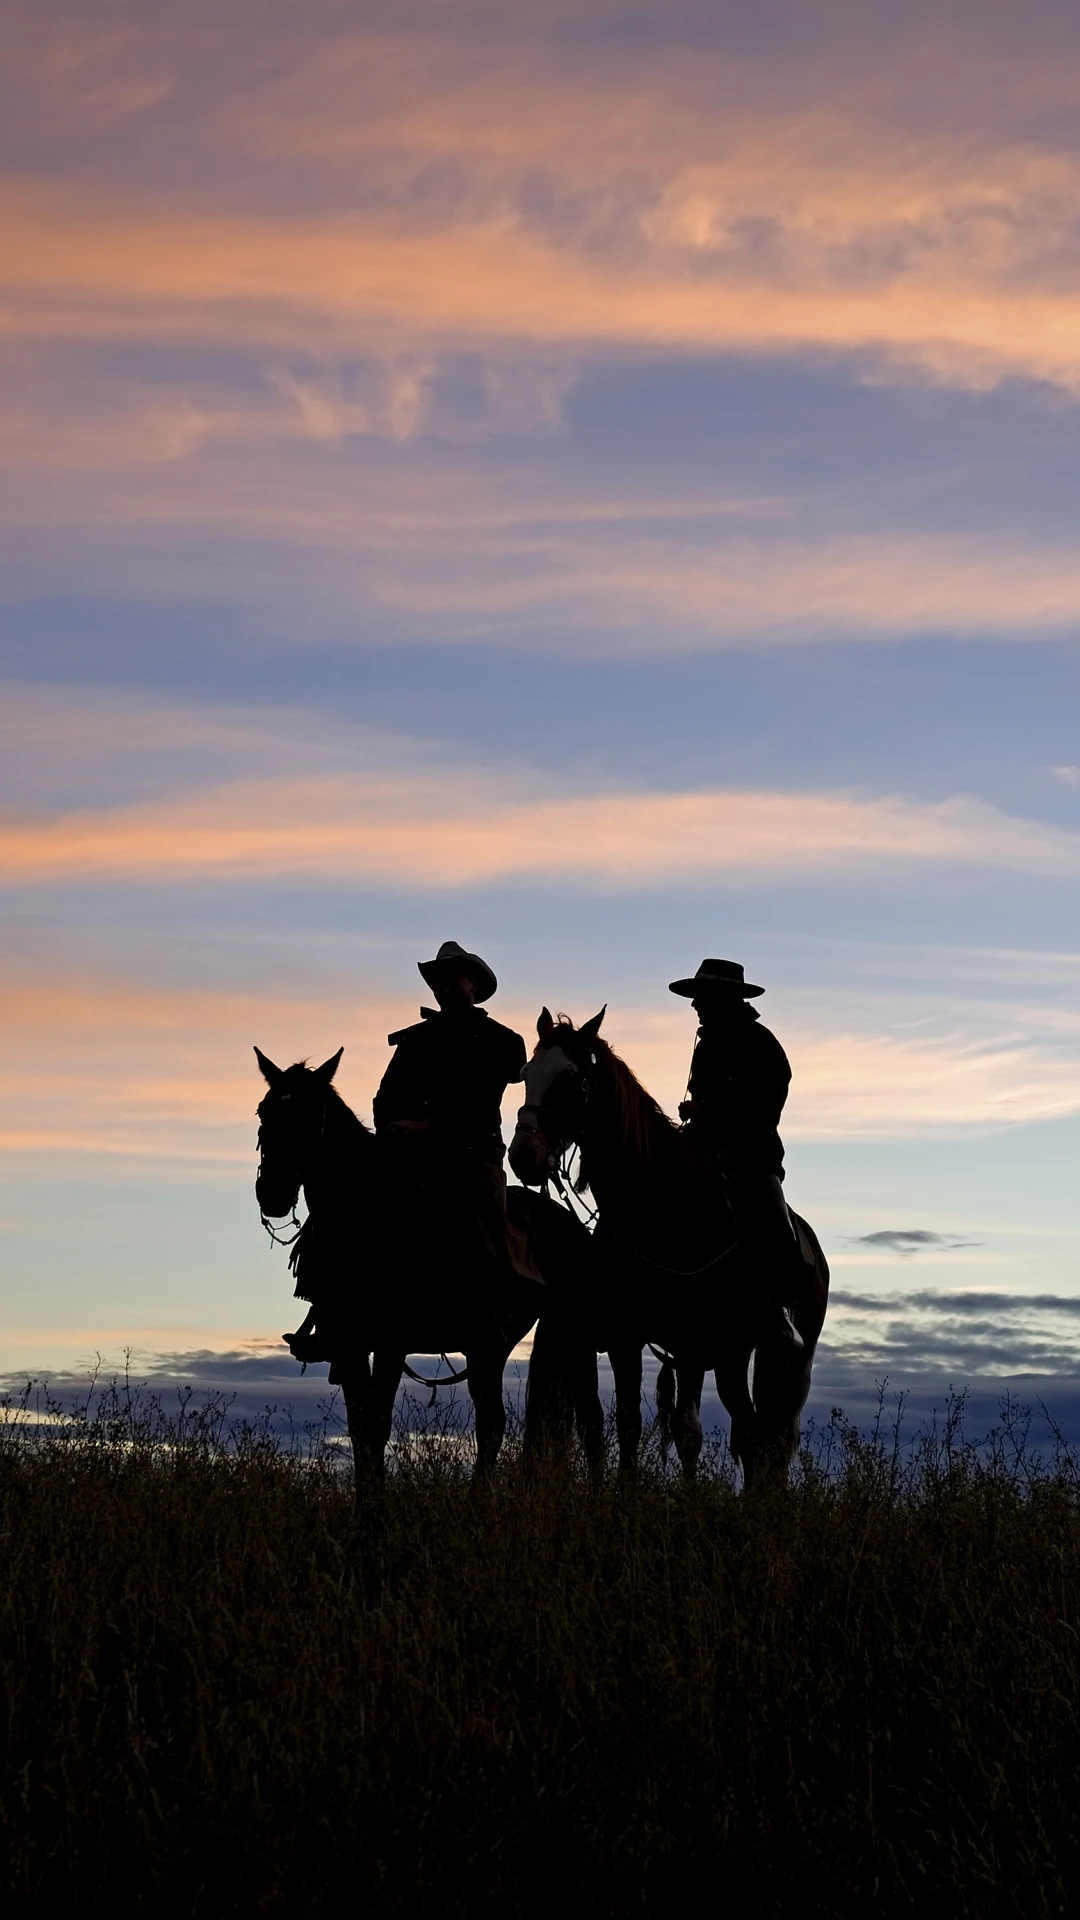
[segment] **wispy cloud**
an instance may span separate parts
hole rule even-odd
[[[832,1004],[811,1026],[805,1018],[783,1018],[780,1029],[795,1072],[781,1129],[788,1141],[888,1139],[1003,1128],[1080,1112],[1080,1071],[1076,1035],[1064,1020],[1054,1037],[1025,1030],[1022,1016],[1009,1027],[952,1009],[936,1030],[906,1031],[892,1027],[885,1010],[863,1009],[860,1024],[845,1024],[845,1009]],[[686,1023],[640,1020],[650,1031],[637,1038],[638,1019],[630,1009],[628,1023],[636,1038],[628,1057],[672,1109],[686,1086],[687,1050]]]
[[[947,1236],[928,1229],[884,1229],[856,1237],[851,1244],[875,1250],[886,1251],[908,1256],[927,1249],[945,1250],[977,1244],[969,1241],[952,1240]]]
[[[906,1257],[928,1250],[941,1251],[952,1251],[979,1245],[980,1242],[957,1238],[931,1230],[918,1229],[883,1229],[856,1237],[851,1244],[875,1251],[890,1252]]]
[[[126,32],[84,34],[24,15],[12,118],[84,141],[81,198],[24,179],[9,188],[8,326],[32,335],[296,342],[525,340],[564,347],[872,354],[961,386],[986,385],[1012,372],[1075,386],[1075,225],[1080,176],[1070,145],[1050,129],[1075,92],[1077,47],[997,48],[991,22],[976,46],[913,26],[868,45],[852,38],[847,10],[821,8],[815,45],[792,63],[767,42],[731,44],[722,25],[687,46],[676,6],[662,36],[590,37],[515,13],[468,21],[427,11],[390,31],[364,30],[320,9],[303,37],[269,31],[257,51],[239,21],[161,28],[128,14]],[[154,219],[127,187],[150,140],[156,157]],[[200,168],[193,171],[189,125],[200,122]]]
[[[409,1015],[407,1003],[371,992],[350,996],[337,981],[309,999],[280,993],[156,987],[139,980],[52,967],[32,972],[7,968],[1,981],[7,1029],[0,1078],[4,1115],[0,1143],[7,1154],[90,1156],[179,1171],[220,1169],[230,1180],[255,1166],[255,1106],[265,1090],[254,1059],[255,1043],[282,1064],[307,1056],[325,1057],[347,1040],[347,1056],[339,1073],[341,1090],[359,1112],[370,1111],[370,1098],[388,1057],[385,1033]]]
[[[983,1291],[949,1292],[926,1290],[859,1295],[840,1290],[833,1294],[825,1339],[831,1352],[876,1374],[950,1373],[957,1384],[974,1377],[1030,1373],[1061,1376],[1080,1374],[1080,1301],[1076,1297]]]
[[[723,273],[701,274],[699,259],[684,267],[663,248],[627,262],[604,262],[503,222],[403,232],[340,217],[304,223],[208,214],[142,214],[138,206],[12,187],[1,197],[9,244],[0,267],[8,339],[114,341],[211,346],[238,337],[259,350],[386,351],[396,339],[414,349],[488,347],[504,342],[577,353],[613,348],[649,354],[680,352],[888,355],[951,385],[986,387],[1011,373],[1080,389],[1080,358],[1075,347],[1078,300],[1070,285],[1013,285],[1007,275],[984,286],[953,270],[888,271],[878,283],[821,283],[813,271],[793,286],[786,270],[770,275],[723,261]]]
[[[1049,1436],[1038,1402],[1075,1445],[1080,1438],[1080,1339],[1075,1298],[997,1293],[945,1294],[928,1291],[884,1297],[834,1293],[816,1363],[807,1416],[820,1430],[836,1405],[866,1429],[876,1420],[880,1385],[885,1387],[883,1411],[887,1436],[901,1394],[905,1403],[900,1441],[906,1443],[935,1416],[939,1426],[950,1393],[966,1393],[965,1434],[976,1440],[999,1423],[1002,1397],[1034,1409],[1033,1439],[1044,1447]],[[48,1380],[52,1400],[67,1406],[84,1402],[98,1353],[106,1359],[102,1378],[124,1373],[124,1349],[134,1347],[130,1376],[141,1393],[161,1394],[166,1411],[177,1406],[177,1392],[229,1401],[233,1418],[269,1417],[277,1432],[303,1434],[305,1420],[318,1424],[328,1404],[335,1423],[342,1411],[327,1383],[325,1366],[314,1365],[303,1378],[287,1350],[271,1334],[245,1337],[211,1329],[136,1327],[133,1336],[116,1329],[77,1328],[59,1337],[54,1330],[24,1329],[6,1343],[12,1357],[0,1385],[17,1399],[29,1375]],[[530,1340],[526,1340],[508,1366],[504,1384],[512,1398],[521,1394]],[[728,1425],[708,1379],[703,1407],[706,1428]],[[599,1383],[606,1397],[612,1392],[610,1368],[602,1358]],[[655,1393],[655,1364],[646,1357],[646,1393]],[[15,1347],[29,1359],[25,1371],[15,1371]],[[31,1411],[44,1407],[40,1389]]]
[[[517,877],[572,885],[586,880],[635,889],[735,876],[743,880],[813,869],[844,871],[890,863],[961,864],[1065,877],[1080,873],[1080,834],[1007,815],[974,799],[958,798],[935,804],[844,794],[749,791],[579,793],[571,797],[516,800],[506,783],[463,771],[440,778],[347,775],[302,781],[252,781],[208,789],[165,804],[84,811],[0,823],[0,885],[36,886],[101,877],[155,884],[217,878],[355,880],[412,888],[476,886]]]
[[[245,381],[120,381],[84,364],[62,370],[35,356],[7,355],[7,396],[0,404],[0,479],[7,528],[2,549],[12,578],[28,590],[85,585],[183,600],[234,594],[310,630],[310,622],[425,642],[472,642],[619,657],[717,648],[753,640],[873,639],[946,633],[1021,638],[1071,631],[1080,616],[1080,564],[1073,548],[1050,529],[1037,541],[1003,527],[913,526],[911,498],[867,500],[862,482],[827,500],[680,476],[666,487],[635,471],[617,477],[563,451],[555,458],[560,387],[554,376],[513,362],[473,372],[467,399],[414,362],[315,369],[300,360]],[[526,464],[501,451],[500,431],[548,437]]]
[[[0,810],[43,812],[67,794],[89,808],[166,800],[239,780],[258,779],[268,766],[287,765],[294,777],[333,780],[364,765],[374,776],[407,781],[420,763],[437,764],[450,756],[437,743],[366,726],[350,717],[322,713],[294,702],[264,703],[249,699],[229,705],[191,699],[155,699],[135,690],[8,682],[0,706]]]
[[[365,1115],[389,1055],[385,1035],[414,1017],[420,983],[393,995],[359,968],[353,984],[329,975],[294,992],[152,985],[134,975],[27,964],[8,968],[0,981],[7,1021],[0,1093],[5,1120],[0,1136],[4,1153],[72,1165],[93,1156],[161,1177],[213,1173],[233,1182],[255,1173],[255,1106],[263,1090],[251,1049],[256,1043],[280,1064],[346,1049],[337,1084],[355,1110]],[[859,1027],[841,1025],[835,1006],[822,1007],[814,1020],[781,1014],[780,1029],[796,1071],[783,1129],[787,1141],[912,1137],[1013,1126],[1080,1111],[1077,1033],[1066,1030],[1038,1033],[969,1015],[964,1026],[950,1011],[937,1034],[890,1031],[885,1010],[863,1005]],[[684,1087],[693,1030],[683,1008],[657,1010],[619,997],[609,1012],[604,1032],[672,1113]],[[511,978],[500,993],[497,1017],[531,1034],[539,1003],[524,999]],[[504,1105],[511,1121],[520,1095],[511,1087]]]

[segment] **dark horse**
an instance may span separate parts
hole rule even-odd
[[[314,1304],[302,1331],[286,1338],[299,1358],[330,1360],[330,1381],[341,1384],[360,1491],[361,1467],[381,1478],[397,1393],[409,1352],[464,1353],[475,1416],[478,1473],[487,1474],[498,1456],[506,1426],[502,1374],[509,1355],[533,1325],[549,1291],[544,1283],[507,1272],[485,1282],[459,1234],[452,1204],[441,1227],[437,1219],[418,1220],[416,1202],[381,1143],[338,1095],[332,1083],[343,1049],[316,1069],[299,1063],[283,1070],[255,1048],[268,1091],[258,1107],[260,1162],[255,1191],[264,1218],[290,1216],[303,1189],[308,1215],[292,1256],[298,1295]],[[538,1270],[559,1280],[552,1295],[561,1303],[581,1288],[591,1251],[589,1237],[559,1207],[513,1188],[508,1209],[531,1239]],[[568,1403],[589,1448],[602,1445],[602,1422],[594,1363],[590,1382],[588,1368],[577,1367]]]
[[[693,1474],[702,1444],[700,1405],[705,1373],[711,1369],[731,1423],[731,1449],[748,1485],[765,1471],[786,1474],[800,1442],[800,1415],[808,1393],[814,1352],[826,1314],[829,1275],[824,1253],[808,1224],[793,1214],[803,1258],[800,1278],[792,1282],[789,1305],[804,1346],[758,1341],[763,1250],[741,1231],[728,1203],[719,1168],[661,1109],[599,1034],[603,1011],[579,1029],[563,1017],[556,1024],[545,1007],[538,1023],[539,1040],[526,1074],[526,1096],[510,1152],[510,1164],[523,1183],[537,1185],[549,1179],[570,1142],[580,1146],[579,1190],[591,1189],[599,1214],[594,1240],[599,1260],[596,1345],[609,1353],[616,1386],[616,1422],[623,1467],[635,1461],[641,1437],[642,1349],[651,1342],[674,1359],[678,1388],[671,1429],[685,1473]]]

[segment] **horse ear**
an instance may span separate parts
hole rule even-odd
[[[591,1040],[597,1036],[606,1012],[606,1003],[598,1013],[589,1020],[579,1029],[579,1033]]]
[[[545,1005],[541,1011],[537,1023],[537,1033],[540,1040],[546,1040],[554,1029],[555,1023],[549,1010]]]
[[[343,1045],[337,1052],[320,1066],[313,1070],[315,1077],[328,1085],[332,1082],[344,1050]]]
[[[267,1083],[272,1087],[278,1083],[283,1077],[283,1071],[256,1046],[254,1047],[259,1067]]]

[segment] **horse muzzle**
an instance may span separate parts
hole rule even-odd
[[[299,1184],[291,1184],[286,1181],[276,1181],[263,1170],[257,1176],[255,1184],[255,1194],[261,1213],[269,1218],[282,1218],[292,1213],[299,1195]]]
[[[542,1186],[555,1169],[556,1161],[552,1147],[536,1121],[530,1117],[530,1109],[524,1106],[519,1113],[516,1130],[508,1152],[509,1164],[516,1178],[525,1186]]]

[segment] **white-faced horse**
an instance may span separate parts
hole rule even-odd
[[[603,1011],[578,1029],[565,1018],[556,1023],[545,1007],[538,1023],[538,1043],[526,1073],[526,1096],[510,1151],[510,1164],[523,1184],[543,1185],[573,1142],[580,1148],[579,1189],[590,1189],[599,1212],[595,1236],[600,1275],[594,1342],[609,1354],[615,1379],[617,1430],[623,1467],[635,1461],[641,1436],[642,1351],[650,1343],[674,1359],[678,1387],[671,1428],[685,1472],[693,1473],[702,1444],[700,1405],[705,1373],[711,1370],[731,1423],[731,1448],[748,1484],[763,1473],[786,1473],[799,1445],[801,1412],[809,1390],[813,1356],[827,1308],[829,1271],[822,1249],[807,1222],[792,1214],[803,1257],[799,1273],[785,1274],[782,1286],[803,1346],[759,1338],[769,1249],[742,1230],[728,1200],[720,1169],[663,1111],[599,1034]]]

